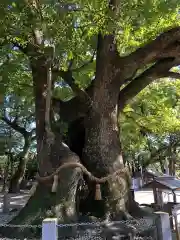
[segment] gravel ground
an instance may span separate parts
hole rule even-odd
[[[6,224],[12,220],[19,212],[18,210],[17,212],[11,213],[6,214],[0,213],[0,226],[3,226],[1,225]]]
[[[19,210],[15,212],[11,212],[7,214],[2,213],[3,199],[3,194],[0,193],[0,226],[9,222],[17,215],[20,210],[26,203],[29,197],[27,190],[26,192],[22,192],[21,194],[13,194],[10,201],[12,210],[14,208],[19,209]],[[137,191],[139,192],[135,192],[135,197],[136,201],[140,203],[140,204],[145,203],[151,203],[154,201],[152,191]],[[94,234],[86,232],[86,233],[82,234],[84,235],[83,237],[81,236],[74,238],[68,238],[71,239],[78,240],[98,239],[98,240],[102,239],[97,232],[97,236],[96,238]],[[0,240],[19,240],[21,239],[16,239],[0,238]],[[177,199],[179,203],[180,201],[180,192],[178,193],[177,194]],[[167,195],[165,195],[163,200],[167,200]],[[178,219],[179,221],[180,223],[180,214]],[[26,238],[23,240],[31,240],[27,238]],[[66,239],[64,238],[58,238],[61,239]],[[141,238],[136,238],[139,239],[143,239]],[[169,197],[172,198],[172,196]]]
[[[22,192],[19,194],[11,194],[10,197],[10,212],[13,209],[17,209],[17,211],[13,212],[5,213],[4,214],[2,210],[3,206],[3,193],[0,193],[0,227],[1,227],[5,224],[7,224],[18,214],[20,210],[26,203],[29,197],[27,190],[26,192]],[[0,238],[0,240],[21,240],[19,239],[14,239],[16,238],[11,239],[7,238]],[[27,238],[26,238],[23,240],[31,240]],[[33,240],[35,240],[34,238]]]

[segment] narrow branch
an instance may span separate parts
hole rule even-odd
[[[180,73],[174,72],[169,71],[168,73],[167,71],[167,77],[174,79],[180,79]]]
[[[91,99],[87,92],[79,88],[75,82],[75,80],[72,75],[72,71],[67,71],[55,70],[54,73],[60,75],[58,76],[62,77],[65,82],[71,87],[73,91],[81,100],[82,101],[88,102],[90,106],[91,104]]]
[[[70,71],[72,67],[74,61],[74,57],[73,59],[70,59],[68,66],[68,70]]]
[[[24,141],[25,139],[24,144],[22,151],[18,154],[17,158],[24,158],[27,154],[29,150],[32,140],[33,139],[29,136],[25,136],[27,137],[24,137]]]
[[[14,46],[18,47],[20,51],[24,53],[25,55],[32,56],[37,55],[37,51],[39,50],[39,46],[42,42],[43,38],[42,33],[40,30],[36,29],[33,28],[28,25],[27,27],[30,27],[32,31],[31,40],[26,36],[24,40],[25,40],[26,44],[25,46],[16,41],[12,38],[10,41]],[[39,17],[42,21],[42,14],[41,10],[40,1],[36,0],[24,0],[19,3],[17,3],[17,6],[20,12],[24,10],[26,8],[28,8],[27,15],[29,22],[33,22],[33,19],[35,22],[35,18]]]
[[[75,93],[79,93],[80,89],[78,87],[75,83],[75,79],[73,78],[72,73],[69,69],[69,71],[64,71],[60,70],[55,72],[58,73],[59,76],[70,86]]]
[[[31,134],[32,134],[36,132],[36,128],[34,128],[31,130]]]
[[[32,137],[31,136],[31,140],[32,142],[36,140],[37,136],[36,135]]]
[[[24,137],[24,138],[30,133],[26,131],[26,129],[22,127],[17,124],[17,120],[14,121],[10,121],[5,115],[1,117],[1,121],[2,120],[8,125],[16,131],[23,135]]]
[[[158,157],[159,159],[159,157],[163,152],[167,150],[167,146],[165,146],[167,145],[163,146],[157,150],[157,151],[153,153],[149,150],[150,154],[150,158],[147,159],[145,163],[146,166],[150,165],[150,164],[158,162],[156,161],[158,160],[159,161]]]
[[[91,106],[89,106],[89,102],[87,101],[82,101],[82,99],[78,97],[80,96],[75,96],[75,97],[68,101],[63,101],[59,99],[53,98],[52,99],[53,112],[59,114],[62,120],[66,122],[71,122],[79,118],[84,117],[86,116]],[[90,85],[86,90],[86,94],[91,97],[93,93],[94,83],[94,81],[92,81]]]
[[[172,57],[177,58],[179,54],[179,50],[180,32],[180,27],[175,27],[171,29],[166,31],[165,31],[153,40],[141,47],[127,56],[123,57],[117,56],[116,59],[116,65],[118,78],[124,81],[124,79],[132,78],[133,74],[139,69],[149,64],[151,64],[164,58],[168,58]],[[119,70],[123,68],[123,72]]]
[[[52,89],[52,76],[51,61],[52,61],[51,59],[47,65],[47,81],[46,98],[45,115],[45,128],[47,135],[47,137],[51,138],[52,141],[54,141],[54,135],[51,129],[50,118],[51,99]]]

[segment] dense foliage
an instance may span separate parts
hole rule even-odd
[[[180,81],[178,80],[172,81],[168,79],[165,79],[158,82],[153,83],[139,94],[125,109],[120,119],[120,121],[122,128],[122,141],[124,148],[125,155],[132,160],[136,160],[141,157],[141,164],[145,161],[144,165],[151,163],[160,161],[158,157],[162,157],[164,162],[166,156],[168,155],[167,150],[170,143],[169,137],[176,135],[177,137],[176,143],[178,148],[179,144],[180,124],[179,108],[180,106]],[[165,149],[167,151],[164,153]]]

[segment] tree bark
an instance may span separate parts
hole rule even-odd
[[[20,158],[19,162],[18,167],[15,173],[11,179],[10,181],[9,192],[10,193],[18,193],[20,191],[20,187],[25,173],[26,167],[26,166],[28,159],[27,157],[23,157],[25,158]]]
[[[169,173],[171,176],[175,176],[175,159],[171,156],[169,159]]]
[[[70,169],[68,168],[59,173],[58,184],[56,193],[52,193],[53,180],[45,182],[40,182],[35,192],[26,205],[15,219],[12,220],[11,224],[41,224],[43,219],[50,216],[53,217],[58,217],[60,222],[71,222],[77,220],[76,192],[81,173],[78,168]],[[33,79],[36,111],[36,125],[37,147],[37,151],[39,167],[39,172],[40,176],[49,175],[64,163],[71,162],[79,162],[79,157],[69,149],[66,145],[62,143],[62,137],[57,133],[55,133],[55,138],[54,142],[50,147],[46,142],[45,126],[46,96],[47,74],[46,59],[42,57],[31,59],[31,63]],[[18,228],[10,232],[6,227],[2,233],[6,236],[11,236],[19,238],[28,236],[29,237],[36,238],[38,233],[39,233],[37,228],[33,233],[32,230],[27,228],[23,229]]]
[[[96,79],[92,99],[93,105],[85,122],[85,144],[83,161],[90,172],[99,177],[103,177],[113,173],[120,169],[124,168],[121,146],[120,145],[118,129],[118,119],[117,106],[119,91],[118,82],[116,82],[114,70],[114,55],[116,55],[116,50],[113,44],[112,36],[105,37],[99,36],[98,47],[98,51],[96,71]],[[125,211],[125,204],[128,191],[128,184],[124,177],[116,177],[118,178],[111,179],[102,186],[102,194],[105,201],[104,216],[108,217],[110,214],[117,215]]]
[[[160,166],[162,173],[164,173],[165,175],[166,171],[165,166],[163,165],[165,165],[163,160],[160,156],[159,159]]]
[[[28,159],[28,151],[31,143],[31,139],[30,137],[26,137],[25,140],[25,142],[23,150],[19,157],[19,162],[18,167],[16,171],[12,177],[10,181],[9,192],[10,193],[16,193],[20,191],[20,186],[24,176],[26,168],[26,166]]]
[[[50,217],[57,217],[60,223],[65,223],[76,222],[78,217],[77,213],[78,207],[76,201],[76,194],[78,186],[79,179],[81,178],[81,173],[78,168],[74,169],[68,169],[68,168],[59,173],[59,178],[57,190],[54,194],[52,191],[52,187],[53,181],[44,182],[40,182],[35,191],[24,208],[20,212],[9,224],[25,225],[23,224],[34,225],[41,225],[44,219]],[[52,150],[51,159],[53,163],[59,166],[65,162],[78,162],[79,158],[69,150],[69,148],[63,145],[56,138],[56,143],[52,146]],[[15,228],[10,230],[6,228],[1,231],[2,236],[15,237],[19,239],[23,239],[28,236],[28,238],[34,239],[40,236],[41,232],[41,229],[37,228],[33,230],[30,228]],[[67,235],[68,234],[63,228],[59,234],[63,234]]]
[[[4,168],[3,181],[3,185],[2,192],[5,192],[7,187],[8,177],[9,173],[9,169],[11,157],[8,153],[7,156],[6,162]]]

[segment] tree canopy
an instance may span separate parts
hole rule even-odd
[[[55,45],[56,66],[65,72],[70,64],[76,84],[82,88],[88,87],[95,75],[95,59],[97,39],[99,31],[105,34],[115,32],[120,56],[126,56],[140,47],[147,43],[168,28],[173,28],[179,25],[179,1],[168,2],[164,0],[158,1],[122,1],[114,18],[108,8],[108,1],[77,1],[38,1],[32,0],[26,1],[18,0],[14,1],[2,1],[0,9],[1,21],[1,60],[2,64],[1,69],[1,92],[5,88],[7,92],[16,90],[17,94],[21,94],[26,91],[25,95],[30,94],[30,90],[32,85],[31,80],[32,78],[29,65],[28,60],[20,50],[28,51],[22,48],[27,45],[35,34],[37,42],[41,42],[41,46],[46,45]],[[140,73],[145,69],[149,68],[154,61],[145,63],[135,70],[134,76]],[[59,86],[62,79],[65,80],[62,72],[56,80]],[[173,45],[171,49],[166,49],[170,52],[177,51],[177,46]],[[163,74],[168,75],[168,70]],[[35,46],[35,42],[30,43]],[[11,79],[9,83],[8,79]]]
[[[109,4],[108,1],[59,1],[23,1],[19,0],[15,1],[7,1],[3,0],[0,7],[1,35],[1,55],[0,53],[1,63],[0,73],[1,75],[0,87],[1,94],[5,97],[14,95],[19,98],[24,109],[24,115],[28,115],[34,100],[31,70],[27,56],[28,48],[36,48],[39,43],[39,51],[43,51],[44,46],[55,45],[54,84],[53,97],[66,101],[79,94],[79,89],[83,91],[94,81],[95,73],[98,35],[100,31],[104,35],[114,33],[120,56],[125,57],[134,52],[134,58],[141,50],[146,51],[150,50],[152,56],[147,57],[155,60],[143,59],[143,63],[134,69],[133,77],[127,78],[121,86],[122,92],[124,92],[120,98],[120,102],[127,101],[126,97],[130,94],[130,98],[134,96],[154,79],[161,77],[179,77],[179,70],[170,67],[178,65],[178,60],[172,61],[171,57],[175,57],[178,53],[178,45],[176,40],[169,40],[164,36],[156,46],[157,41],[147,44],[154,39],[165,30],[172,29],[169,33],[176,38],[179,24],[179,1],[168,2],[164,0],[160,1],[121,1],[120,5],[114,17],[113,12],[108,8]],[[134,147],[138,148],[147,141],[141,133],[144,129],[147,134],[154,134],[160,136],[179,131],[179,106],[178,97],[179,81],[163,80],[155,83],[143,91],[134,99],[132,103],[125,108],[120,121],[124,122],[122,129],[123,134],[121,138],[126,146],[130,148],[132,140]],[[154,57],[158,52],[159,47],[165,49],[165,53],[161,53],[158,58]],[[131,91],[128,90],[128,85],[131,85]],[[131,60],[127,65],[131,68]],[[21,117],[18,122],[22,122],[23,118]],[[168,45],[165,41],[169,41]],[[143,47],[146,43],[147,47]]]

